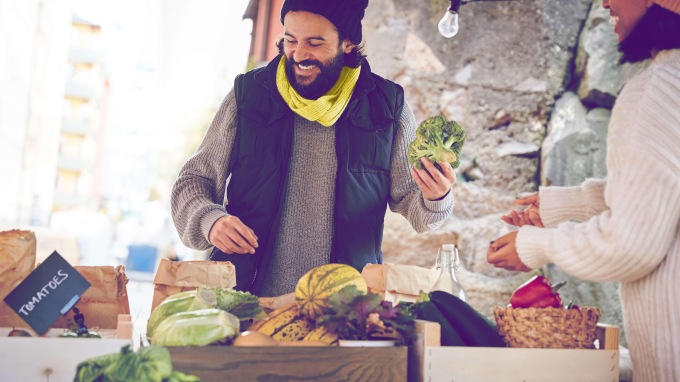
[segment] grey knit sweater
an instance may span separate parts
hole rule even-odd
[[[335,153],[335,126],[326,127],[296,115],[294,130],[294,138],[286,187],[287,192],[272,261],[269,267],[261,297],[273,297],[293,292],[299,278],[312,268],[330,262],[334,228],[333,224],[334,194],[337,161]],[[220,218],[229,215],[224,207],[227,203],[225,192],[234,162],[232,153],[237,131],[237,107],[233,91],[226,96],[197,151],[183,166],[173,187],[171,205],[173,219],[183,243],[189,247],[201,250],[210,248],[209,233],[214,223]],[[406,101],[393,146],[391,166],[391,185],[389,207],[406,218],[417,232],[422,233],[438,228],[453,210],[452,192],[439,201],[429,201],[424,199],[421,191],[411,177],[407,154],[409,143],[415,139],[416,121]]]

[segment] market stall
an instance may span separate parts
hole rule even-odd
[[[509,307],[496,307],[494,323],[466,304],[464,288],[455,282],[455,273],[445,265],[455,264],[455,247],[443,247],[439,270],[394,264],[368,265],[362,274],[346,264],[330,264],[314,268],[299,280],[295,293],[275,298],[262,298],[232,289],[235,284],[234,267],[230,262],[199,261],[178,263],[162,262],[157,273],[153,309],[144,337],[133,333],[127,300],[126,279],[123,267],[80,267],[73,269],[91,285],[47,330],[32,330],[36,323],[20,316],[0,323],[1,374],[3,380],[98,381],[247,381],[280,380],[357,381],[433,381],[444,380],[489,381],[561,380],[610,381],[618,378],[618,327],[597,326],[600,315],[599,308],[564,306],[557,290],[543,276],[534,277],[514,293]],[[34,264],[22,272],[8,272],[5,266],[1,275],[13,288],[9,296],[23,290],[45,268]],[[14,270],[18,264],[34,262],[34,237],[28,232],[14,232],[11,240],[24,244],[19,251],[12,247]],[[57,287],[50,298],[60,294]]]

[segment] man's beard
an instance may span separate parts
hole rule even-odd
[[[301,97],[311,100],[316,100],[328,92],[335,84],[339,78],[344,65],[344,52],[339,49],[337,54],[330,62],[323,64],[317,60],[304,60],[298,63],[294,61],[293,57],[286,57],[286,74],[290,83],[293,88]],[[298,77],[295,72],[295,65],[298,64],[305,66],[309,66],[313,65],[319,68],[319,73],[311,83],[304,85],[300,84],[304,77]]]

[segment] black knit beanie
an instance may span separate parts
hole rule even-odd
[[[323,16],[334,24],[339,31],[349,38],[352,43],[359,44],[362,40],[362,28],[361,21],[364,16],[365,10],[368,5],[368,0],[285,0],[282,6],[280,20],[283,26],[285,16],[288,12],[295,11],[305,11]]]

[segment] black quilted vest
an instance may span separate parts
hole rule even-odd
[[[247,226],[254,230],[259,239],[256,255],[226,254],[214,247],[211,260],[230,261],[237,267],[237,289],[259,294],[262,288],[275,243],[280,222],[293,137],[294,114],[279,94],[275,81],[277,66],[282,56],[278,56],[266,66],[238,76],[235,81],[235,92],[238,108],[238,131],[234,149],[238,150],[227,192],[227,212],[238,217]],[[361,271],[367,263],[382,263],[381,245],[385,213],[390,191],[390,169],[392,146],[403,107],[403,89],[398,85],[371,73],[369,65],[364,63],[351,100],[335,126],[336,136],[336,153],[338,165],[335,192],[333,251],[331,262],[348,264]]]

